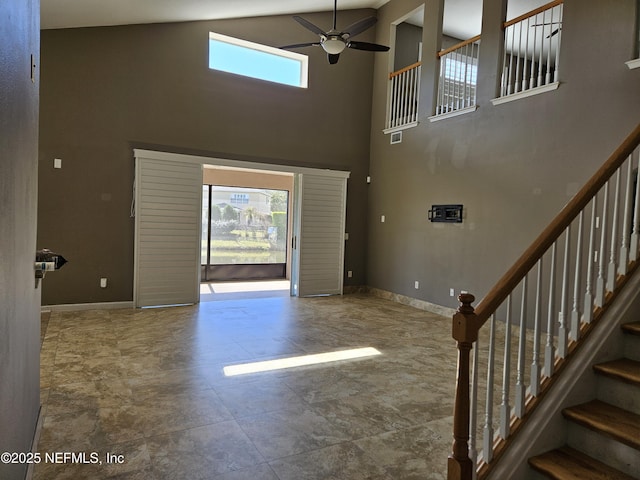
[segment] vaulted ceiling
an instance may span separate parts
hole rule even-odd
[[[223,19],[275,15],[303,14],[310,12],[329,11],[333,9],[333,1],[328,0],[137,0],[41,0],[41,28],[46,29],[115,25]],[[480,33],[483,0],[445,0],[444,23],[443,29],[445,33],[460,39],[469,38]],[[338,10],[366,8],[378,9],[390,0],[338,0]],[[509,18],[519,15],[545,3],[549,0],[509,0]]]

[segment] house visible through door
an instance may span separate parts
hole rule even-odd
[[[287,279],[289,275],[290,206],[293,184],[293,174],[284,172],[273,172],[223,167],[205,166],[203,175],[201,257],[201,282],[238,281],[272,279]]]

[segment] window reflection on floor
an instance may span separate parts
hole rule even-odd
[[[200,283],[200,301],[203,302],[222,300],[260,298],[287,296],[290,294],[290,282],[287,280],[269,280],[265,281],[224,282],[214,283]]]

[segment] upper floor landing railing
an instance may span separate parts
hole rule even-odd
[[[504,49],[503,68],[500,93],[502,97],[528,91],[540,87],[557,84],[559,77],[560,48],[562,35],[563,9],[563,0],[555,0],[538,8],[504,23]]]
[[[476,93],[477,73],[480,42],[480,34],[471,38],[439,52],[440,64],[440,70],[436,108],[436,116],[459,111],[476,105]]]
[[[417,124],[418,118],[419,92],[421,69],[422,63],[419,61],[397,71],[390,73],[389,78],[390,83],[389,89],[387,130],[406,128]]]

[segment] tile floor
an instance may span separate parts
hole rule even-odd
[[[41,381],[44,421],[39,444],[40,453],[66,452],[85,453],[89,462],[94,451],[101,464],[41,463],[35,467],[35,480],[115,478],[119,479],[308,480],[330,479],[359,480],[444,479],[451,440],[451,419],[456,357],[450,319],[371,296],[354,294],[340,297],[296,298],[281,295],[211,301],[194,306],[155,309],[52,312],[47,322],[42,349]],[[225,378],[224,365],[354,348],[375,347],[383,353],[377,357]],[[122,462],[107,463],[106,454],[119,455]]]

